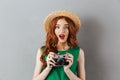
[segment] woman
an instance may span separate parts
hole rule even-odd
[[[78,44],[76,39],[76,35],[80,28],[80,21],[78,17],[79,16],[77,16],[71,12],[63,10],[59,10],[61,11],[55,11],[48,15],[45,19],[44,24],[45,30],[47,34],[46,38],[46,42],[45,46],[43,46],[39,49],[38,50],[36,57],[36,63],[33,78],[33,80],[85,80],[85,65],[84,52],[82,48],[78,47]],[[64,60],[64,62],[58,62],[57,63],[58,57],[60,61],[60,59]],[[63,55],[65,56],[63,58],[62,54]],[[60,54],[62,57],[60,58]]]

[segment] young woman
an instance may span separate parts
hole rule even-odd
[[[79,16],[77,16],[71,12],[63,10],[59,10],[61,11],[55,11],[48,15],[45,19],[44,24],[45,30],[47,34],[46,37],[46,41],[45,45],[38,49],[36,57],[36,63],[34,72],[33,76],[33,80],[85,80],[85,62],[84,53],[83,49],[79,47],[77,42],[76,35],[80,28],[80,21],[78,17]],[[64,55],[64,57],[60,57],[64,59],[64,63],[65,62],[69,64],[63,64],[58,66],[57,64],[58,64],[56,60],[54,59],[59,55]]]

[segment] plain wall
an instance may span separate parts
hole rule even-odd
[[[0,0],[0,80],[31,80],[32,78],[35,65],[35,61],[36,55],[38,49],[45,40],[45,35],[46,35],[44,31],[43,24],[44,18],[51,12],[55,10],[68,10],[73,12],[79,16],[82,24],[80,32],[77,34],[77,38],[79,42],[79,46],[84,49],[85,53],[86,74],[87,80],[119,80],[120,78],[120,63],[119,65],[120,57],[120,4],[120,0]]]

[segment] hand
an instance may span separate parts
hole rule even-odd
[[[69,53],[66,54],[67,58],[66,61],[70,63],[69,64],[64,66],[64,70],[66,70],[70,68],[73,63],[73,55]]]
[[[54,64],[56,63],[53,58],[55,57],[53,56],[57,55],[53,52],[49,52],[49,53],[46,60],[47,62],[47,67],[50,68],[51,68],[56,65]]]

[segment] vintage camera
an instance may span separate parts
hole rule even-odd
[[[70,63],[66,61],[67,57],[66,55],[57,55],[53,58],[56,63],[56,66],[60,66],[67,65]]]

